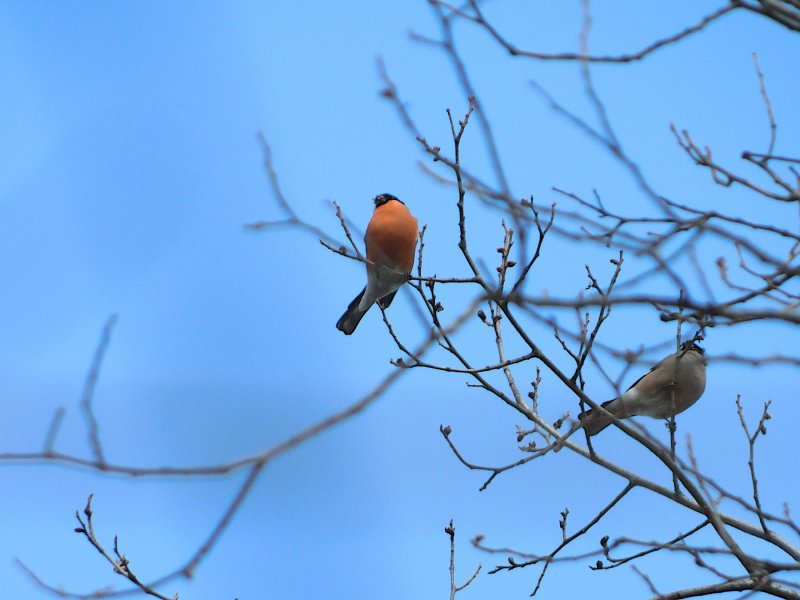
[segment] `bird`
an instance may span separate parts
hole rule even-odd
[[[414,262],[418,236],[418,222],[402,201],[392,194],[382,193],[373,198],[375,209],[365,232],[367,285],[354,299],[336,323],[336,328],[346,335],[352,334],[365,314],[376,301],[382,309],[389,307],[398,289],[407,281]]]
[[[697,402],[704,392],[706,384],[706,362],[703,349],[692,340],[681,344],[679,351],[664,358],[639,379],[622,395],[602,404],[603,410],[591,409],[578,415],[580,424],[589,436],[594,436],[614,422],[614,418],[625,419],[639,415],[643,415],[655,418],[666,419],[684,411]]]

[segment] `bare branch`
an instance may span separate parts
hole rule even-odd
[[[77,510],[76,517],[80,526],[76,528],[75,532],[83,535],[87,540],[112,566],[115,573],[127,579],[147,595],[164,600],[178,600],[177,593],[172,597],[165,596],[149,585],[142,582],[134,573],[130,565],[130,561],[119,551],[117,536],[114,537],[113,558],[98,539],[94,529],[93,518],[93,512],[91,506],[93,495],[90,495],[83,512],[86,518],[85,522]]]
[[[522,57],[545,61],[581,61],[597,63],[629,63],[642,60],[659,49],[672,45],[702,30],[707,26],[727,14],[739,8],[735,2],[728,4],[704,17],[697,23],[671,35],[660,39],[650,44],[638,51],[614,56],[610,55],[591,55],[583,51],[576,53],[565,52],[561,53],[547,53],[521,49],[504,38],[488,21],[479,8],[477,0],[468,0],[468,5],[472,12],[452,10],[454,15],[477,24],[481,27],[513,57]],[[438,3],[444,5],[442,1]]]
[[[461,585],[456,585],[455,580],[455,527],[451,518],[448,526],[445,527],[445,533],[447,533],[450,539],[450,600],[454,600],[457,592],[461,591],[470,585],[477,576],[481,569],[481,565],[479,564],[471,576]]]
[[[99,436],[98,425],[92,404],[97,381],[104,356],[110,342],[110,336],[117,319],[117,315],[110,315],[104,327],[92,361],[90,369],[85,381],[80,406],[85,418],[90,448],[97,462],[103,465],[105,461]],[[49,435],[44,447],[48,448],[52,441]],[[54,436],[56,431],[51,427]]]

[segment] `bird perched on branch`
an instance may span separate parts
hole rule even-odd
[[[374,198],[375,209],[365,232],[367,284],[365,288],[358,294],[338,321],[336,327],[347,335],[352,334],[363,317],[371,306],[376,302],[383,308],[387,308],[391,303],[398,289],[407,281],[414,262],[418,236],[418,222],[402,201],[390,194],[380,194]]]
[[[706,383],[706,362],[703,349],[692,340],[682,344],[678,352],[664,358],[619,397],[601,404],[605,411],[594,409],[586,411],[578,415],[580,424],[590,436],[597,434],[613,422],[612,415],[618,419],[624,419],[639,415],[665,419],[684,411],[696,402],[703,394]]]

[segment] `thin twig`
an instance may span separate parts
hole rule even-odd
[[[91,451],[97,462],[103,464],[105,461],[100,440],[98,423],[94,413],[93,400],[95,390],[104,356],[109,345],[112,331],[117,321],[117,316],[112,314],[105,323],[87,376],[84,385],[80,405],[87,427],[87,434]]]

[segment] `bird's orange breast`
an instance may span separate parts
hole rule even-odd
[[[393,268],[399,268],[406,272],[410,272],[413,266],[418,234],[417,230],[418,226],[417,219],[413,216],[405,205],[400,202],[393,200],[376,208],[366,230],[365,241],[368,261],[377,265],[383,265]]]

